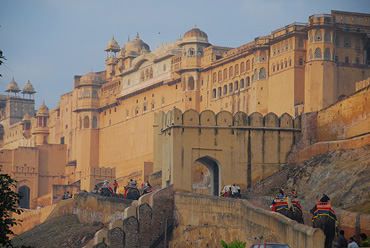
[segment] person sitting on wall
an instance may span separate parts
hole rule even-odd
[[[119,186],[116,180],[114,180],[114,185],[113,183],[114,189],[114,193],[118,192],[117,191],[118,186]]]
[[[329,196],[328,196],[324,193],[323,193],[319,200],[320,203],[328,203],[330,200]],[[315,205],[310,211],[311,214],[315,214],[314,213],[317,209],[317,204],[315,204]]]

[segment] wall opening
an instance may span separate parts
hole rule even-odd
[[[18,191],[22,196],[22,198],[20,200],[20,207],[23,208],[29,209],[30,205],[30,188],[28,186],[24,185],[20,187]]]
[[[193,173],[192,178],[192,191],[195,193],[207,194],[212,195],[219,195],[220,190],[220,170],[219,163],[214,159],[210,157],[206,156],[196,160],[193,165],[192,172]]]

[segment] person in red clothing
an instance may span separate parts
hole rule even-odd
[[[114,193],[118,192],[117,191],[118,186],[119,186],[116,180],[114,180],[114,185],[113,183],[114,189]]]

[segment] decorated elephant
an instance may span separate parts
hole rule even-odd
[[[277,212],[284,215],[285,216],[300,223],[304,224],[302,209],[297,199],[293,198],[293,200],[287,197],[285,198],[276,198],[273,202],[273,204],[272,211]]]
[[[337,233],[338,224],[335,212],[331,209],[330,204],[330,203],[319,203],[311,210],[313,214],[313,227],[322,229],[324,231],[325,237],[325,248],[330,248],[332,247],[333,239],[336,237]]]
[[[125,187],[125,190],[123,196],[124,199],[128,199],[137,200],[139,199],[141,194],[140,193],[139,189],[135,187]]]

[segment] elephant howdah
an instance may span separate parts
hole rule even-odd
[[[332,245],[333,240],[337,233],[338,229],[338,223],[336,215],[333,209],[331,209],[331,205],[329,201],[324,203],[320,202],[316,204],[316,209],[313,213],[313,227],[322,229],[324,231],[325,237],[325,248],[329,248],[333,246]]]
[[[302,209],[299,203],[297,198],[283,197],[276,197],[273,203],[272,211],[274,211],[280,213],[289,218],[303,224],[304,222],[302,213]]]

